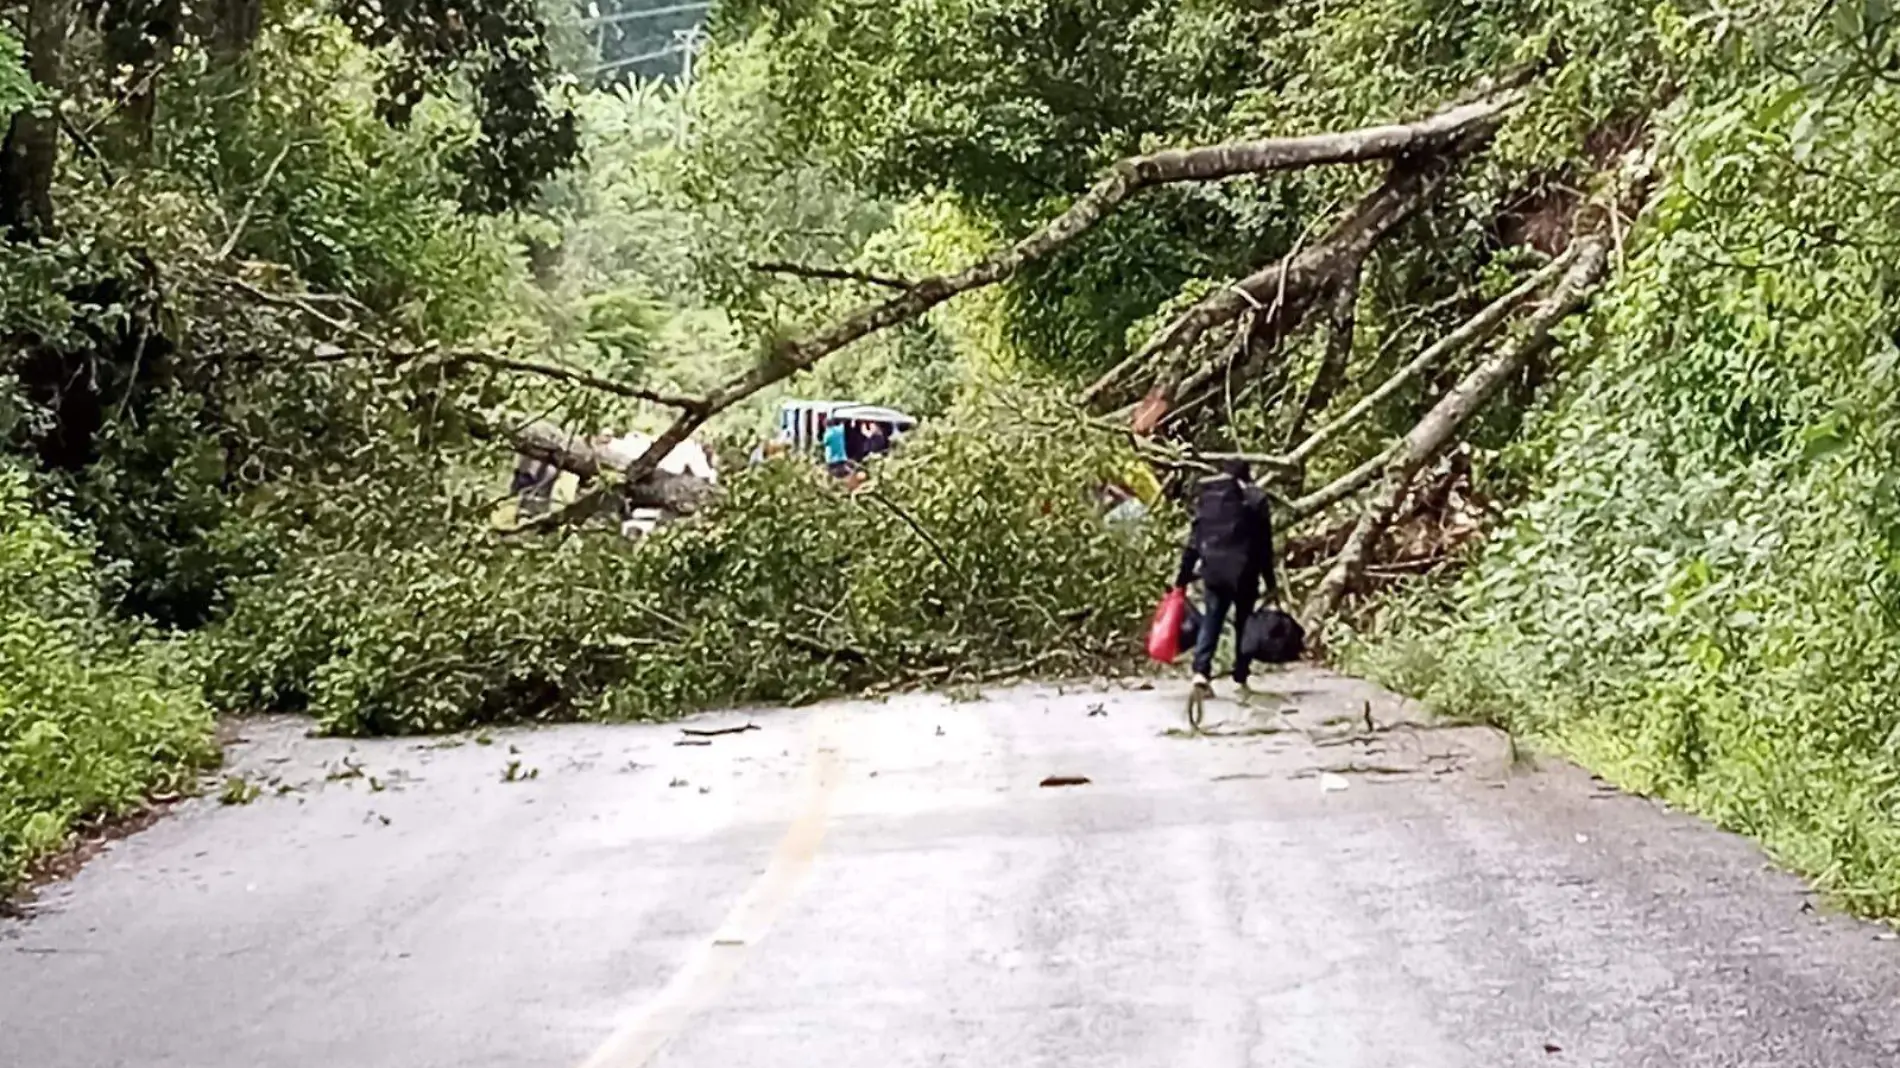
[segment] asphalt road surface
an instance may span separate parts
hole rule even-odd
[[[247,806],[196,800],[96,858],[71,882],[47,888],[24,921],[0,922],[0,1067],[21,1068],[449,1068],[1190,1066],[1465,1068],[1492,1066],[1891,1068],[1900,1063],[1900,947],[1882,929],[1831,915],[1748,844],[1552,763],[1525,768],[1496,734],[1410,725],[1404,705],[1364,685],[1308,670],[1279,678],[1283,702],[1210,705],[1211,737],[1180,737],[1181,690],[1019,688],[961,704],[938,696],[700,719],[696,731],[756,723],[757,731],[689,739],[678,726],[574,727],[423,744],[307,740],[295,721],[248,723],[234,766],[267,788]]]

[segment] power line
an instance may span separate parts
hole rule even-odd
[[[708,11],[712,5],[709,0],[703,2],[685,3],[645,10],[625,11],[611,15],[594,17],[580,20],[579,25],[585,28],[591,28],[672,15]]]

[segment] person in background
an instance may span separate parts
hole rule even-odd
[[[890,442],[883,425],[875,422],[865,422],[861,428],[861,436],[863,443],[863,453],[866,458],[888,452],[890,447]]]
[[[554,485],[561,471],[546,462],[520,454],[511,480],[510,493],[518,498],[518,515],[533,517],[550,511]]]
[[[1233,679],[1242,690],[1247,689],[1251,664],[1240,651],[1240,638],[1259,598],[1263,582],[1270,597],[1275,588],[1271,518],[1266,495],[1251,481],[1251,470],[1243,460],[1224,461],[1218,474],[1202,481],[1193,523],[1177,576],[1175,588],[1185,588],[1194,578],[1198,567],[1204,593],[1204,609],[1193,658],[1194,686],[1204,692],[1208,690],[1221,630],[1228,616],[1232,615],[1236,645]]]
[[[1108,507],[1104,519],[1109,525],[1136,525],[1145,520],[1149,509],[1128,487],[1113,483],[1104,486],[1103,497]]]
[[[847,477],[851,472],[851,464],[845,423],[839,419],[829,422],[822,437],[822,444],[826,466],[832,476],[841,479]]]

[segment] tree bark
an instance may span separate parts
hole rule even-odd
[[[654,469],[634,480],[626,477],[631,465],[620,464],[588,442],[547,421],[535,421],[516,430],[510,437],[517,451],[585,478],[614,477],[616,493],[630,505],[637,508],[652,508],[680,515],[691,514],[710,501],[716,492],[714,484],[692,475],[668,473]],[[662,451],[655,461],[667,455]]]
[[[1604,239],[1593,235],[1575,242],[1576,255],[1554,290],[1534,311],[1523,335],[1480,364],[1444,396],[1406,436],[1388,464],[1379,491],[1368,504],[1337,557],[1305,605],[1303,613],[1310,629],[1332,614],[1363,573],[1374,544],[1386,530],[1417,473],[1452,441],[1458,430],[1524,363],[1548,344],[1553,327],[1581,307],[1589,290],[1602,276],[1608,259]]]
[[[16,114],[0,151],[0,224],[4,224],[12,241],[22,241],[54,236],[57,221],[51,191],[57,167],[60,131],[58,115],[64,83],[64,59],[75,11],[75,0],[31,0],[27,7],[25,33],[28,72],[43,96],[36,106]]]

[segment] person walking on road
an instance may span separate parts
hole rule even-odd
[[[1218,473],[1202,482],[1192,527],[1181,561],[1175,588],[1185,588],[1193,581],[1198,565],[1205,601],[1193,657],[1194,685],[1201,692],[1209,690],[1215,654],[1223,625],[1231,614],[1235,638],[1234,682],[1246,690],[1251,664],[1242,649],[1242,636],[1264,585],[1270,598],[1275,590],[1273,537],[1269,504],[1263,491],[1252,481],[1250,468],[1243,460],[1224,461]]]

